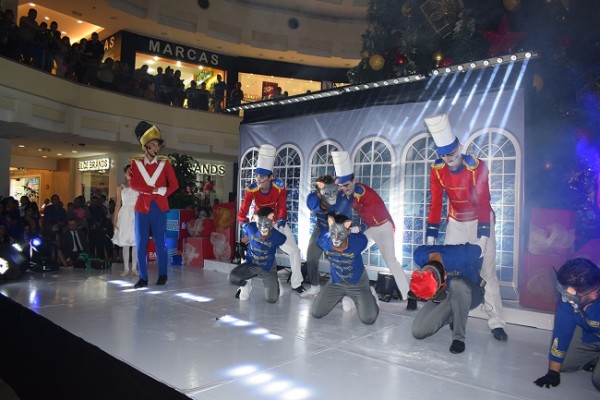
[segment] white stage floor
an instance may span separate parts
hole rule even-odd
[[[428,339],[416,340],[411,336],[411,326],[415,313],[406,311],[404,302],[380,303],[380,315],[373,326],[362,325],[354,311],[344,312],[340,304],[327,316],[318,321],[309,314],[312,298],[302,299],[285,284],[287,290],[275,304],[266,303],[261,283],[255,283],[249,301],[240,301],[233,296],[237,288],[228,284],[225,273],[200,269],[169,269],[169,280],[166,286],[156,287],[157,269],[151,263],[149,288],[142,290],[130,290],[136,277],[120,278],[121,265],[116,264],[110,272],[63,269],[57,272],[41,273],[29,272],[18,281],[0,284],[0,293],[12,299],[117,358],[194,399],[212,400],[257,399],[299,400],[304,399],[532,399],[599,398],[588,372],[562,374],[560,386],[550,389],[536,387],[532,382],[546,372],[550,331],[508,324],[509,342],[494,341],[485,320],[470,318],[467,327],[466,351],[458,356],[448,352],[452,337],[447,327]]]

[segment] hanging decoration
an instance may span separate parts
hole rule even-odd
[[[490,41],[490,47],[488,53],[488,57],[508,54],[517,50],[517,44],[523,39],[525,35],[519,32],[511,32],[510,23],[507,15],[505,13],[496,31],[492,31],[480,30],[479,32]]]
[[[464,8],[462,0],[426,0],[420,7],[423,14],[435,32],[442,37],[446,37],[452,33],[455,25],[460,18],[460,14]]]

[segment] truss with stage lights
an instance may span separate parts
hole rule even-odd
[[[431,71],[427,76],[419,74],[401,77],[397,77],[381,81],[363,83],[306,94],[285,98],[271,99],[228,108],[225,110],[228,112],[234,112],[257,109],[281,105],[288,105],[318,99],[326,98],[353,92],[395,85],[399,85],[414,82],[425,80],[429,78],[481,69],[490,68],[508,64],[521,62],[538,57],[537,53],[531,52],[518,52],[520,53],[494,57],[482,60],[438,68]]]

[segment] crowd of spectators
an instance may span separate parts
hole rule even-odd
[[[113,234],[112,215],[115,206],[114,201],[107,201],[105,197],[92,196],[88,203],[83,196],[76,197],[73,202],[68,202],[66,209],[58,195],[55,194],[40,207],[27,196],[23,196],[18,200],[12,197],[7,197],[0,200],[0,243],[28,243],[35,238],[40,238],[44,242],[53,244],[52,253],[48,258],[58,266],[73,266],[73,261],[69,257],[73,250],[73,243],[69,242],[71,248],[65,247],[66,242],[64,238],[69,229],[69,224],[73,224],[81,236],[80,251],[84,251],[92,257],[109,262],[116,261],[118,253],[111,240]]]
[[[18,244],[28,243],[35,238],[41,238],[44,243],[52,245],[44,247],[52,251],[48,258],[56,266],[73,267],[77,258],[72,256],[77,252],[85,252],[89,257],[100,260],[104,266],[115,262],[122,262],[122,253],[119,247],[113,244],[112,239],[114,231],[112,222],[116,204],[113,199],[107,199],[106,195],[92,195],[88,202],[84,196],[77,196],[65,206],[57,194],[53,194],[50,199],[46,199],[40,207],[25,194],[18,199],[11,196],[0,199],[0,243]],[[202,201],[195,210],[200,219],[212,216],[212,205],[219,203],[214,191],[214,184],[210,177],[205,182],[200,183]],[[71,232],[78,232],[80,242],[77,249],[71,237]]]
[[[143,65],[133,71],[130,65],[108,57],[104,59],[104,48],[97,33],[93,33],[90,40],[82,39],[78,42],[71,44],[70,37],[62,35],[57,22],[52,20],[49,27],[46,22],[37,23],[37,12],[33,7],[26,16],[22,16],[16,25],[14,12],[10,9],[0,12],[0,55],[40,69],[65,79],[69,79],[79,83],[159,102],[167,105],[214,112],[223,112],[228,103],[239,105],[244,97],[240,84],[227,96],[227,86],[220,75],[216,75],[216,83],[208,91],[206,81],[199,82],[193,81],[186,89],[180,70],[175,70],[168,66],[164,69],[160,66],[156,70],[156,74],[149,73],[149,65]]]

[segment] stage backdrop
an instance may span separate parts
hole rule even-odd
[[[311,217],[305,204],[306,197],[312,189],[315,178],[323,174],[335,175],[330,151],[348,150],[354,163],[356,180],[374,188],[387,204],[396,225],[395,239],[397,257],[408,272],[413,269],[412,255],[414,248],[425,243],[425,230],[429,201],[429,172],[431,163],[437,158],[433,141],[422,119],[447,112],[454,132],[463,144],[466,151],[484,160],[489,166],[492,206],[496,212],[497,268],[505,298],[515,298],[519,275],[517,269],[519,257],[520,237],[519,227],[522,216],[522,157],[524,141],[524,94],[519,85],[524,70],[522,66],[485,72],[477,71],[450,76],[434,77],[424,81],[346,93],[341,88],[336,96],[285,105],[275,105],[259,112],[247,112],[240,129],[240,193],[251,182],[259,145],[272,144],[278,149],[273,175],[286,183],[288,190],[288,221],[296,236],[304,259],[311,231]],[[388,270],[375,245],[364,256],[372,280],[378,270]],[[444,241],[441,235],[437,243]]]

